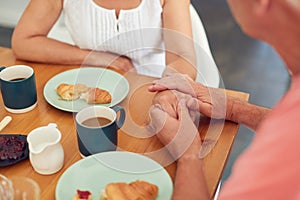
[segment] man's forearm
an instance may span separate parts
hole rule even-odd
[[[263,107],[254,105],[249,103],[248,102],[236,99],[233,99],[229,100],[232,105],[230,106],[231,108],[230,114],[228,119],[237,123],[243,124],[244,125],[253,130],[256,130],[258,126],[263,120],[270,111],[270,109],[268,108]]]
[[[189,157],[181,158],[178,161],[175,182],[174,191],[173,195],[172,200],[180,200],[184,199],[193,200],[200,200],[198,199],[204,200],[209,199],[209,196],[205,178],[203,173],[202,166],[203,168],[202,161],[198,156],[193,157],[193,156]]]

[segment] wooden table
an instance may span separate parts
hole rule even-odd
[[[63,168],[58,173],[51,175],[40,175],[34,171],[28,159],[14,165],[8,167],[0,168],[0,174],[10,177],[15,175],[26,176],[35,180],[41,188],[43,200],[55,199],[55,190],[57,182],[64,171],[74,163],[81,159],[77,145],[76,131],[72,113],[62,111],[53,107],[47,103],[43,95],[43,89],[48,80],[52,77],[61,72],[80,67],[78,66],[55,65],[35,63],[30,63],[16,60],[11,49],[4,48],[0,47],[0,65],[7,66],[18,64],[25,64],[33,67],[35,71],[38,99],[38,104],[36,108],[28,113],[20,114],[12,114],[7,112],[4,108],[2,97],[0,97],[0,119],[2,119],[7,115],[12,116],[13,120],[1,133],[10,133],[23,134],[27,135],[30,131],[38,127],[47,125],[50,123],[56,123],[62,134],[62,138],[61,142],[65,152],[65,159]],[[146,83],[150,81],[146,77],[140,76],[130,83],[130,93],[121,105],[125,107],[127,112],[127,119],[125,125],[125,129],[119,131],[119,142],[118,146],[123,150],[140,153],[149,152],[156,150],[162,147],[161,143],[155,137],[147,138],[138,138],[133,135],[126,134],[126,130],[131,131],[129,121],[133,121],[135,125],[134,130],[143,130],[144,125],[148,122],[148,109],[151,104],[153,95],[146,90]],[[209,118],[201,118],[199,129],[202,138],[214,139],[213,133],[220,129],[222,132],[215,146],[204,159],[204,171],[210,195],[213,196],[219,182],[235,138],[238,130],[239,125],[231,122],[226,121],[225,124],[218,120],[211,121]],[[235,91],[227,91],[227,94],[246,100],[248,99],[248,94]],[[176,163],[173,163],[165,167],[173,180],[176,168]],[[126,78],[131,79],[130,75]]]

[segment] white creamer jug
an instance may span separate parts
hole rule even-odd
[[[48,124],[50,125],[37,128],[32,131],[28,134],[27,139],[29,146],[29,158],[32,165],[35,171],[39,173],[44,175],[51,174],[58,172],[62,168],[64,161],[64,153],[63,148],[60,142],[61,138],[61,132],[57,129],[57,125],[53,123]]]

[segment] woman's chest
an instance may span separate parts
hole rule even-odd
[[[100,44],[103,44],[104,42],[116,37],[121,34],[149,28],[160,29],[162,26],[162,22],[161,18],[162,10],[160,3],[156,4],[159,0],[143,0],[138,6],[131,9],[120,10],[117,18],[115,10],[101,7],[92,0],[68,0],[69,4],[65,4],[64,8],[66,25],[75,43],[82,48],[94,48]],[[161,36],[156,34],[154,36],[159,38]]]
[[[115,13],[117,19],[121,10],[130,10],[135,9],[139,7],[142,1],[143,0],[93,0],[96,5],[98,5],[98,6],[108,10],[115,10]]]

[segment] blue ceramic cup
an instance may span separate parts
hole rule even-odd
[[[3,100],[4,104],[6,110],[12,113],[22,113],[27,112],[35,108],[37,104],[37,99],[36,84],[35,80],[34,71],[31,67],[24,65],[16,65],[8,67],[0,67],[0,86]]]
[[[120,127],[121,128],[125,120],[125,110],[121,106],[117,106],[110,108],[105,106],[95,105],[83,109],[77,113],[75,117],[76,125],[77,137],[79,149],[81,156],[83,157],[102,152],[117,150],[118,136],[117,132]],[[119,111],[119,117],[116,116]]]

